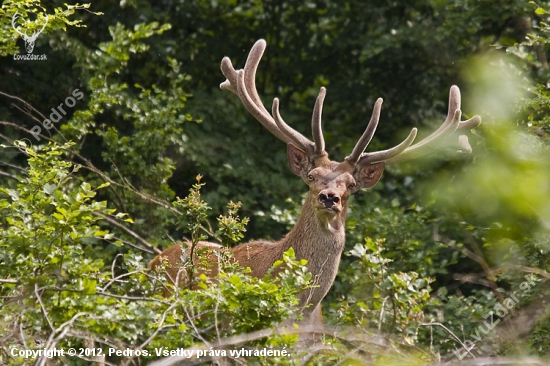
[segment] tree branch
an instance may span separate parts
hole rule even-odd
[[[153,253],[157,253],[158,254],[162,252],[159,249],[155,247],[136,233],[122,224],[115,220],[99,212],[95,211],[92,214],[99,217],[122,230],[131,236],[138,241],[148,249]]]

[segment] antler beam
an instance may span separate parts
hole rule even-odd
[[[280,140],[286,143],[293,143],[303,150],[312,158],[325,154],[324,149],[324,141],[321,128],[321,119],[322,105],[326,91],[325,87],[321,89],[315,105],[312,121],[312,125],[314,141],[308,139],[300,133],[286,124],[279,113],[279,101],[276,97],[273,102],[272,111],[272,116],[264,107],[258,94],[255,84],[255,76],[258,65],[266,47],[266,41],[262,39],[256,42],[252,48],[243,69],[239,70],[235,70],[229,58],[225,56],[222,60],[221,67],[222,72],[227,79],[226,81],[220,84],[220,88],[230,91],[238,95],[246,109],[267,129]]]
[[[221,65],[221,70],[227,80],[220,84],[220,88],[230,91],[238,95],[246,109],[267,129],[281,141],[294,144],[305,152],[312,159],[325,155],[325,144],[322,132],[321,119],[322,109],[326,91],[325,87],[321,88],[315,104],[312,121],[313,142],[285,123],[279,112],[279,99],[275,98],[273,102],[271,115],[265,108],[258,94],[255,83],[255,77],[258,66],[266,47],[266,40],[260,39],[253,45],[243,69],[235,70],[229,58],[224,56]],[[382,102],[381,97],[376,101],[370,121],[365,131],[346,160],[353,165],[357,164],[366,165],[381,162],[388,164],[410,160],[427,154],[444,141],[455,132],[475,128],[481,124],[481,118],[477,115],[465,121],[460,121],[461,113],[460,108],[461,100],[460,91],[457,86],[452,86],[450,90],[448,113],[445,122],[434,132],[429,136],[416,144],[412,145],[417,133],[417,129],[413,128],[405,140],[393,148],[381,151],[365,153],[365,150],[374,136],[380,117]]]
[[[448,113],[444,123],[435,131],[430,135],[421,141],[411,146],[409,146],[413,141],[416,135],[415,127],[404,142],[391,149],[370,153],[362,153],[358,161],[361,164],[369,164],[382,161],[388,164],[406,161],[423,156],[431,152],[445,141],[446,139],[457,131],[465,131],[476,127],[481,124],[481,117],[477,115],[465,121],[460,121],[461,115],[461,95],[458,86],[452,86],[450,90]],[[367,126],[368,131],[370,126]]]

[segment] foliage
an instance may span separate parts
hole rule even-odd
[[[0,277],[14,280],[20,284],[21,295],[26,296],[45,287],[73,289],[88,294],[95,294],[98,271],[104,265],[103,260],[96,258],[83,259],[86,250],[82,246],[83,241],[91,246],[100,245],[100,239],[111,241],[113,235],[99,227],[95,213],[112,214],[115,210],[108,210],[105,202],[97,202],[92,200],[97,191],[108,184],[93,189],[88,183],[79,181],[75,174],[81,167],[59,159],[65,149],[73,144],[67,144],[63,146],[49,145],[45,147],[43,152],[37,152],[27,147],[24,142],[17,142],[19,148],[29,156],[29,168],[25,177],[21,177],[16,189],[0,188],[4,196],[0,202],[4,218],[0,237],[2,270]],[[120,242],[112,241],[117,246]]]
[[[364,245],[357,244],[347,255],[359,258],[359,262],[354,260],[348,268],[339,274],[343,282],[354,284],[351,292],[343,302],[330,304],[337,315],[338,324],[354,324],[366,329],[376,328],[380,332],[389,335],[395,335],[410,344],[417,343],[417,330],[423,320],[423,309],[429,304],[430,278],[420,278],[416,272],[391,272],[387,266],[392,260],[382,257],[384,240],[380,239],[376,241],[366,237]]]
[[[227,216],[220,215],[217,220],[218,220],[219,229],[217,230],[216,235],[224,245],[230,246],[235,244],[243,238],[249,220],[246,216],[241,220],[237,214],[238,211],[241,207],[243,203],[239,202],[235,203],[231,201],[228,205],[228,212]]]
[[[172,349],[175,343],[181,348],[190,347],[197,341],[212,342],[228,336],[273,327],[296,311],[298,302],[296,294],[309,286],[311,279],[303,260],[297,260],[290,249],[272,269],[284,263],[285,269],[276,277],[267,276],[261,279],[250,276],[222,250],[220,254],[220,273],[215,282],[202,275],[198,290],[181,290],[168,299],[162,299],[153,292],[151,276],[144,267],[142,254],[131,250],[119,260],[120,255],[116,255],[112,263],[104,263],[102,253],[113,245],[123,245],[111,233],[98,227],[102,215],[113,215],[115,210],[106,208],[107,203],[95,201],[96,191],[102,187],[92,188],[88,183],[79,181],[75,175],[79,167],[61,159],[72,143],[61,146],[49,143],[41,153],[25,146],[21,141],[17,146],[29,156],[29,169],[15,189],[1,189],[0,209],[5,220],[0,227],[1,248],[0,267],[2,305],[0,313],[2,347],[0,357],[3,364],[29,364],[46,358],[12,356],[11,349],[90,347],[86,340],[95,340],[95,350],[101,349],[110,363],[127,364],[141,358],[147,360],[162,356],[162,349]],[[280,348],[292,345],[296,336],[280,336],[252,342],[251,345]],[[183,199],[189,204],[183,216],[205,206],[201,199]],[[129,347],[142,355],[109,355],[109,349],[123,350]],[[77,356],[71,355],[62,358],[64,363],[77,364],[91,354]],[[196,194],[201,185],[197,185],[191,194]],[[231,224],[231,218],[225,217],[222,221]],[[232,216],[236,215],[236,206],[232,205]],[[120,219],[126,215],[116,214]]]
[[[19,19],[14,23],[19,27],[21,32],[29,35],[40,30],[44,26],[43,34],[51,33],[60,29],[65,31],[68,26],[85,27],[81,20],[70,20],[69,18],[78,10],[86,10],[90,8],[90,4],[73,4],[75,5],[64,4],[66,10],[60,7],[54,8],[54,14],[48,13],[42,4],[40,0],[7,0],[2,3],[0,11],[0,17],[2,20],[0,24],[0,56],[14,55],[19,52],[19,48],[16,43],[17,32],[12,26],[12,20],[18,14]],[[31,14],[35,16],[37,21],[32,21],[29,19]],[[101,15],[101,13],[93,13],[91,14]]]
[[[79,46],[77,53],[77,63],[82,65],[83,71],[89,78],[88,84],[90,92],[87,108],[76,112],[70,124],[63,124],[60,129],[66,139],[80,139],[89,134],[95,134],[102,142],[102,163],[115,163],[108,174],[119,183],[128,183],[138,188],[141,192],[162,199],[170,199],[174,197],[174,193],[167,183],[174,170],[174,163],[171,157],[173,149],[182,149],[181,136],[183,122],[191,120],[190,114],[181,113],[189,96],[181,87],[190,77],[180,72],[180,66],[174,59],[169,59],[162,71],[168,73],[158,82],[169,84],[161,86],[155,83],[151,85],[143,85],[137,81],[131,86],[119,75],[125,73],[131,55],[144,52],[150,47],[143,40],[161,34],[171,28],[169,24],[160,25],[154,22],[150,24],[137,24],[132,31],[119,24],[109,29],[113,41],[100,43],[101,55]],[[120,202],[121,191],[112,192],[109,196],[121,210],[127,210],[131,215],[140,217],[136,224],[160,229],[157,234],[162,232],[157,224],[170,218],[165,208],[135,200],[131,202]],[[113,125],[107,121],[120,118],[122,121]],[[96,122],[100,118],[101,123]]]
[[[191,240],[193,244],[197,244],[201,240],[205,240],[207,237],[201,234],[201,225],[207,217],[207,211],[211,208],[201,199],[200,188],[206,184],[200,183],[201,177],[200,175],[196,177],[197,183],[192,186],[189,192],[189,195],[183,199],[177,198],[174,204],[175,207],[181,210],[185,213],[180,221],[180,228],[191,235]]]
[[[383,179],[373,190],[358,194],[351,203],[347,224],[347,246],[338,277],[324,304],[326,326],[361,322],[360,337],[353,330],[326,336],[322,354],[292,352],[295,357],[257,362],[368,363],[419,363],[440,358],[454,359],[491,310],[520,287],[526,273],[537,273],[540,280],[496,329],[476,344],[475,355],[549,354],[547,306],[550,296],[548,288],[548,132],[548,1],[468,0],[424,0],[383,2],[311,1],[260,2],[209,1],[159,2],[140,0],[73,5],[35,1],[3,1],[1,55],[19,54],[18,37],[10,22],[16,12],[22,16],[17,24],[30,33],[47,24],[34,52],[48,55],[48,62],[26,62],[3,56],[0,64],[0,138],[15,149],[0,149],[1,249],[2,309],[1,340],[30,348],[35,340],[71,346],[107,339],[119,349],[170,349],[200,345],[200,337],[208,342],[273,325],[291,313],[294,289],[279,289],[285,282],[253,279],[222,254],[223,280],[200,291],[182,290],[169,300],[154,295],[144,265],[157,249],[178,241],[184,231],[195,243],[205,234],[229,246],[248,238],[279,238],[295,221],[305,186],[288,172],[283,146],[245,112],[234,96],[219,90],[221,57],[229,55],[237,68],[243,65],[247,50],[257,38],[266,38],[268,47],[258,70],[258,92],[265,102],[279,96],[285,121],[300,131],[308,132],[311,111],[319,86],[328,86],[324,125],[328,151],[333,159],[342,160],[362,132],[374,100],[381,95],[385,100],[380,126],[369,149],[383,149],[395,143],[413,126],[426,134],[442,121],[449,85],[458,84],[464,94],[463,114],[481,113],[485,126],[469,134],[473,155],[457,154],[453,147],[421,162],[386,167]],[[28,132],[33,125],[42,125],[52,109],[78,88],[85,96],[52,130],[43,129],[42,141],[36,141]],[[183,198],[199,173],[204,183],[197,202],[207,201],[191,220]],[[293,275],[287,285],[305,286],[307,278],[300,260],[289,255]],[[275,348],[293,344],[294,334],[252,343]],[[229,204],[227,216],[218,217],[229,201],[242,202],[242,213],[251,220],[238,218],[237,204]],[[15,324],[26,324],[23,342],[12,331]],[[410,343],[429,352],[427,356],[406,352]],[[514,340],[504,335],[504,328],[517,330]],[[114,364],[134,361],[118,356],[111,359]]]

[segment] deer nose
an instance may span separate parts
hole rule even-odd
[[[340,199],[337,194],[329,193],[320,193],[319,196],[319,202],[325,206],[327,208],[331,208],[340,201]]]

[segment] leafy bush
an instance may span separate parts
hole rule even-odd
[[[232,260],[225,250],[220,253],[220,273],[215,281],[202,275],[197,290],[184,289],[165,299],[154,291],[156,276],[144,267],[145,260],[141,254],[130,248],[123,255],[114,251],[124,244],[100,226],[103,215],[133,223],[126,215],[107,208],[108,203],[93,200],[97,190],[109,184],[93,188],[74,174],[80,167],[61,159],[72,143],[63,145],[49,144],[41,151],[29,148],[22,142],[17,142],[18,148],[28,155],[29,168],[15,189],[0,188],[0,211],[3,217],[0,227],[0,276],[2,283],[0,317],[1,361],[8,364],[42,363],[47,358],[13,356],[12,350],[63,349],[88,347],[102,353],[110,363],[125,364],[142,359],[147,362],[164,354],[161,350],[191,347],[198,344],[205,346],[228,336],[274,327],[298,311],[296,294],[309,286],[311,276],[305,267],[305,262],[296,260],[291,249],[271,269],[284,264],[285,268],[278,277],[254,278]],[[236,217],[238,205],[231,204],[229,216],[220,218],[220,232],[230,238],[240,237],[239,232],[244,226]],[[247,344],[279,349],[293,344],[298,337],[291,335],[265,338]],[[93,360],[94,353],[59,357],[66,364],[81,364],[83,360]],[[185,200],[190,204],[182,214],[183,220],[205,204],[199,199]],[[112,349],[123,350],[132,349],[133,353],[125,355],[113,353]],[[106,253],[111,253],[112,262],[106,262]]]
[[[351,291],[343,302],[331,304],[332,310],[339,314],[336,319],[337,323],[358,325],[365,329],[376,329],[383,334],[395,336],[406,341],[410,344],[415,344],[417,340],[417,330],[423,320],[423,309],[429,304],[430,278],[420,278],[416,272],[392,272],[388,267],[388,263],[392,261],[382,256],[384,240],[378,238],[376,242],[367,237],[364,245],[358,244],[347,254],[360,259],[357,261],[353,261],[350,266],[340,273],[341,281],[353,284]]]

